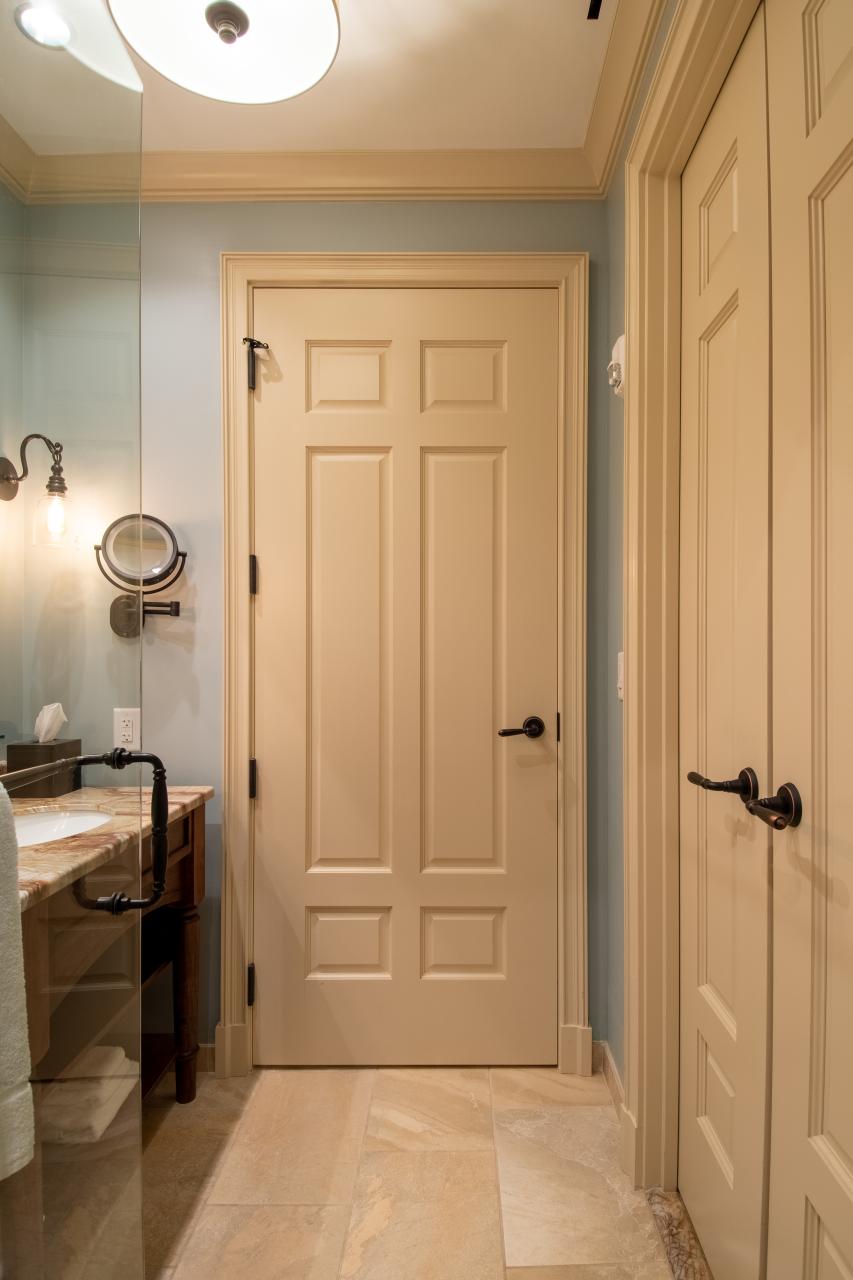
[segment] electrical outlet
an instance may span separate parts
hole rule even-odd
[[[115,747],[133,751],[141,751],[141,717],[139,708],[113,708],[113,738]]]

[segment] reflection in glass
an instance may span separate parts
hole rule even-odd
[[[116,918],[87,910],[79,879],[57,885],[55,866],[90,851],[85,885],[99,894],[141,894],[140,853],[141,792],[138,777],[87,768],[83,777],[61,761],[112,748],[112,708],[140,706],[141,642],[116,637],[105,623],[112,591],[98,572],[91,549],[117,511],[139,512],[139,178],[141,101],[137,75],[104,6],[91,0],[57,0],[51,5],[70,29],[67,48],[49,48],[24,35],[14,19],[20,0],[0,0],[0,401],[0,455],[15,459],[23,437],[34,432],[63,443],[62,463],[72,505],[45,491],[49,460],[40,458],[13,501],[0,502],[0,771],[11,743],[18,758],[58,763],[45,779],[23,786],[3,772],[18,815],[72,814],[67,822],[19,849],[19,872],[31,886],[22,912],[28,1039],[36,1129],[35,1158],[0,1184],[0,1273],[21,1280],[60,1280],[65,1276],[142,1280],[140,1113],[140,918],[135,912]],[[68,720],[53,743],[34,742],[34,721],[42,705],[61,702]],[[99,822],[67,841],[66,832],[94,814]]]

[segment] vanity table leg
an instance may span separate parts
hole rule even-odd
[[[176,1098],[179,1103],[190,1103],[196,1098],[196,1078],[198,1047],[198,1007],[200,918],[197,906],[179,909],[179,922],[176,952],[173,966],[175,1038],[176,1042]]]

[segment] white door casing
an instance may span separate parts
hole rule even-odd
[[[252,805],[245,790],[246,758],[255,749],[248,696],[252,678],[250,647],[253,605],[245,590],[245,565],[252,546],[249,523],[249,448],[252,404],[245,394],[245,353],[241,336],[254,330],[253,297],[255,288],[344,286],[550,288],[557,301],[559,366],[557,371],[559,432],[560,541],[558,558],[560,591],[559,698],[572,712],[564,719],[560,758],[558,907],[559,925],[559,1060],[562,1070],[589,1072],[592,1034],[587,1021],[586,944],[585,761],[585,446],[587,273],[585,255],[477,254],[223,254],[223,399],[226,493],[226,727],[222,936],[222,1010],[217,1032],[217,1071],[222,1074],[242,1073],[251,1067],[251,1011],[246,1006],[246,962],[252,958]]]

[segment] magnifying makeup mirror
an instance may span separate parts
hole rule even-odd
[[[98,565],[105,578],[124,593],[113,601],[110,611],[110,625],[114,632],[124,638],[134,638],[138,635],[146,617],[162,615],[176,617],[180,615],[180,602],[150,601],[145,597],[166,591],[177,582],[183,571],[187,554],[179,549],[175,534],[163,520],[146,514],[130,514],[113,521],[104,532],[101,543],[94,548]]]

